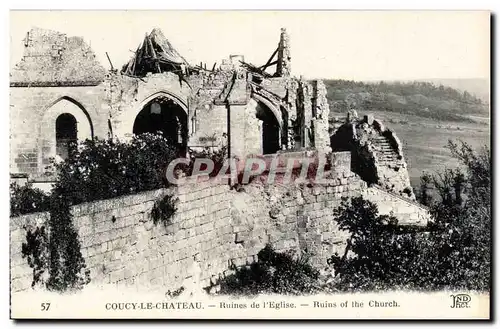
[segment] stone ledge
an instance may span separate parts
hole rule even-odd
[[[169,192],[169,189],[159,189],[157,190],[147,191],[136,194],[123,196],[115,198],[79,204],[71,207],[72,214],[76,217],[97,213],[102,212],[109,210],[123,208],[121,207],[131,206],[147,202],[148,201],[153,201]]]
[[[31,225],[38,226],[47,222],[50,218],[50,212],[38,212],[36,213],[32,213],[14,217],[10,217],[10,231],[13,231],[17,229],[21,229],[25,226]]]

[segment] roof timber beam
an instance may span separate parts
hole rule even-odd
[[[264,66],[259,67],[260,69],[265,70],[267,67],[272,65],[276,63],[278,61],[271,63],[274,58],[278,52],[279,48],[279,46],[278,46],[273,53],[266,63],[266,64],[262,65]]]

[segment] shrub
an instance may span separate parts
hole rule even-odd
[[[253,263],[247,267],[238,268],[233,267],[235,273],[228,276],[219,282],[220,286],[219,294],[240,295],[251,295],[271,293],[296,295],[317,292],[317,280],[320,274],[308,264],[307,258],[303,257],[296,259],[290,254],[286,253],[278,253],[270,246],[268,245],[258,253],[258,261]]]
[[[28,213],[37,212],[47,211],[49,207],[49,199],[48,195],[41,190],[37,188],[33,188],[31,184],[27,184],[23,186],[20,186],[16,183],[12,183],[10,186],[10,216],[12,217],[17,216]]]
[[[441,242],[442,246],[441,252],[444,258],[443,267],[443,272],[454,285],[470,289],[488,290],[490,286],[491,239],[491,154],[489,149],[485,147],[475,151],[465,141],[456,143],[449,141],[448,146],[453,156],[459,160],[461,167],[434,176],[434,188],[439,190],[441,197],[432,204],[431,209],[436,220],[433,233],[433,238]]]
[[[72,156],[65,161],[56,165],[58,178],[53,190],[59,194],[67,196],[71,204],[75,204],[97,200],[101,200],[168,186],[165,171],[169,163],[179,155],[177,151],[167,139],[161,136],[152,134],[143,134],[134,136],[130,142],[122,142],[109,139],[103,140],[98,139],[86,140]]]
[[[171,195],[166,195],[161,199],[155,202],[152,209],[151,214],[154,224],[161,222],[166,226],[171,223],[171,219],[177,210],[176,204],[177,198],[175,198]]]
[[[426,206],[429,206],[432,202],[432,192],[430,191],[432,182],[432,177],[433,176],[428,173],[424,172],[420,178],[420,185],[418,190],[417,191],[416,196],[419,202]]]
[[[491,253],[490,247],[491,217],[490,170],[491,160],[489,150],[484,148],[478,152],[473,151],[466,143],[456,144],[450,142],[449,146],[453,155],[461,161],[463,168],[449,169],[440,174],[432,176],[426,175],[422,178],[423,187],[420,196],[429,202],[431,212],[435,220],[426,233],[403,231],[403,228],[395,226],[389,217],[379,215],[376,206],[361,198],[354,198],[349,203],[346,199],[335,213],[340,227],[349,231],[351,235],[346,252],[343,256],[333,255],[329,261],[336,273],[336,289],[341,290],[368,290],[401,288],[430,290],[443,289],[465,289],[487,291],[490,287],[490,275]],[[438,199],[431,199],[427,190],[430,184],[437,192]],[[352,257],[348,257],[348,252],[352,252]]]
[[[379,215],[376,205],[359,196],[350,200],[344,199],[340,207],[334,211],[339,227],[351,233],[344,255],[333,255],[327,262],[333,266],[337,279],[335,283],[335,290],[383,290],[400,288],[417,289],[430,286],[429,277],[426,273],[427,265],[433,262],[432,250],[422,247],[428,243],[424,235],[408,232],[403,228],[397,225],[397,220],[393,216]]]
[[[409,187],[405,187],[402,192],[408,196],[409,197],[411,197],[413,194],[413,189]]]

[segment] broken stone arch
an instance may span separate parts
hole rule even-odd
[[[165,91],[159,91],[145,98],[135,109],[125,122],[124,128],[129,133],[135,134],[150,133],[162,133],[164,137],[169,138],[172,142],[178,146],[183,147],[187,146],[188,130],[188,108],[185,102],[179,97],[173,93]]]
[[[63,149],[63,143],[67,143],[69,138],[78,141],[82,141],[88,139],[92,139],[94,135],[94,128],[89,114],[82,104],[76,100],[68,96],[63,96],[54,101],[43,111],[43,115],[39,133],[40,142],[39,145],[39,164],[42,171],[50,164],[50,159],[59,157],[64,159],[64,155],[68,151]]]
[[[284,122],[281,107],[275,104],[267,98],[254,92],[252,98],[258,103],[256,116],[261,122],[261,129],[262,135],[261,139],[262,151],[263,154],[272,154],[282,149],[283,142],[284,126]]]
[[[263,96],[259,94],[254,92],[252,96],[256,101],[260,102],[266,106],[274,115],[274,116],[277,121],[280,128],[280,130],[283,126],[283,121],[282,114],[280,108],[280,106],[278,105],[273,104],[270,100]]]

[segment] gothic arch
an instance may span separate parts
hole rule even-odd
[[[136,119],[143,110],[147,106],[157,98],[166,98],[171,100],[180,107],[187,117],[189,112],[187,102],[180,96],[176,93],[164,90],[160,90],[162,91],[157,91],[144,98],[142,101],[127,110],[123,111],[119,119],[119,123],[117,131],[119,136],[127,137],[131,137],[134,130],[134,126]]]
[[[151,133],[156,134],[161,133],[163,137],[168,138],[173,144],[183,148],[187,145],[188,131],[188,117],[185,109],[174,100],[169,97],[159,95],[145,104],[134,120],[133,130],[133,134]]]
[[[44,120],[48,114],[51,115],[47,112],[57,104],[63,101],[67,101],[74,104],[75,105],[79,108],[86,118],[88,122],[90,129],[90,138],[94,138],[94,129],[92,121],[90,116],[88,112],[84,106],[78,101],[71,97],[67,96],[62,96],[57,99],[48,105],[43,112],[44,114]],[[78,122],[78,118],[77,116],[77,120]],[[81,121],[85,122],[84,120]],[[83,119],[83,117],[80,118]],[[72,114],[74,113],[69,113]]]
[[[91,118],[87,111],[80,102],[68,96],[63,96],[52,102],[44,109],[39,132],[39,141],[38,145],[39,149],[38,155],[39,167],[39,171],[44,171],[44,168],[50,164],[50,159],[55,158],[57,154],[56,125],[57,119],[64,114],[68,114],[75,118],[76,124],[76,138],[78,141],[82,141],[86,139],[92,139],[94,136],[94,130]]]
[[[252,93],[252,98],[253,98],[257,101],[265,105],[273,114],[280,128],[280,130],[283,126],[283,118],[281,114],[281,109],[280,111],[279,105],[276,105],[267,98],[255,92]]]
[[[162,96],[168,98],[172,100],[183,109],[187,116],[189,112],[187,102],[183,100],[183,98],[175,93],[170,91],[162,90],[149,95],[148,97],[144,98],[138,106],[136,106],[135,111],[135,115],[137,115],[144,107],[145,106],[153,100]]]

